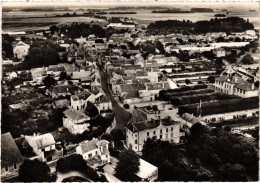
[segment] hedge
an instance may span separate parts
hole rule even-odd
[[[250,98],[244,98],[225,100],[220,101],[208,102],[202,103],[202,116],[208,115],[225,113],[237,111],[244,110],[259,108],[259,97],[252,97]],[[194,114],[194,115],[198,116],[198,104],[188,104],[186,105],[180,105],[178,111],[179,115],[186,113]]]
[[[159,92],[159,96],[162,100],[163,95],[166,93],[173,93],[189,91],[193,90],[206,89],[207,87],[207,85],[195,85],[193,86],[186,86],[174,89],[162,90]]]
[[[202,94],[211,93],[215,91],[211,89],[199,89],[197,90],[193,90],[181,92],[168,92],[162,93],[162,98],[160,99],[168,101],[171,100],[172,97],[177,97],[186,96],[198,94]]]
[[[218,93],[214,92],[215,93],[209,93],[197,94],[190,96],[175,97],[171,97],[170,99],[173,105],[177,106],[180,105],[190,104],[195,103],[199,103],[201,99],[202,102],[208,101],[221,100],[226,100],[239,98],[239,97],[232,95],[230,95],[222,93]]]

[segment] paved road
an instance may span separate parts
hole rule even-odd
[[[116,122],[115,128],[118,128],[124,130],[124,128],[129,121],[131,117],[131,113],[128,112],[123,108],[119,105],[111,93],[111,92],[108,86],[108,80],[106,75],[102,67],[100,65],[99,67],[99,71],[101,78],[101,83],[102,89],[106,95],[111,101],[112,103],[112,109],[115,114]]]

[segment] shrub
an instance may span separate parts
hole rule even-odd
[[[125,104],[122,106],[126,109],[129,109],[130,108],[129,104]]]

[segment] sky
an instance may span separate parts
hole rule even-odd
[[[38,0],[8,0],[9,1],[7,2],[2,2],[2,6],[5,7],[38,7],[42,6],[47,7],[57,7],[61,6],[76,7],[91,7],[98,6],[102,7],[121,6],[162,6],[160,5],[169,6],[182,6],[205,7],[219,7],[217,8],[234,7],[240,9],[252,9],[259,10],[259,2],[226,2],[229,0],[219,0],[219,2],[207,2],[200,0],[202,2],[195,2],[193,0],[163,0],[165,1],[159,0],[145,0],[147,1],[141,0],[136,0],[133,2],[133,0],[127,0],[132,2],[127,2],[124,0],[116,0],[118,1],[106,0],[101,1],[99,0],[58,0],[61,2],[35,2]],[[185,1],[183,2],[175,2],[177,1]],[[34,1],[32,2],[25,2],[27,1]],[[73,2],[67,2],[69,1],[75,1]],[[193,1],[193,2],[186,2],[188,1]],[[51,1],[51,0],[44,0],[47,1]],[[7,1],[7,0],[3,0],[3,1]],[[57,0],[53,0],[52,1],[56,1]],[[74,2],[77,1],[79,2]]]

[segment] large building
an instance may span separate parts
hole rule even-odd
[[[214,85],[215,91],[226,93],[231,95],[235,95],[244,98],[255,97],[259,95],[259,89],[256,87],[255,86],[253,82],[252,83],[248,81],[242,79],[242,78],[235,74],[234,76],[227,75],[223,75],[218,78],[215,79],[215,83]]]
[[[179,122],[174,121],[169,117],[163,119],[159,119],[155,120],[156,119],[146,120],[144,116],[144,115],[137,118],[132,118],[128,125],[127,124],[126,133],[126,137],[127,147],[132,150],[137,152],[141,152],[144,144],[147,139],[149,138],[153,138],[171,142],[178,143],[180,142],[180,137],[184,135],[183,134],[180,130],[180,126],[181,126]]]

